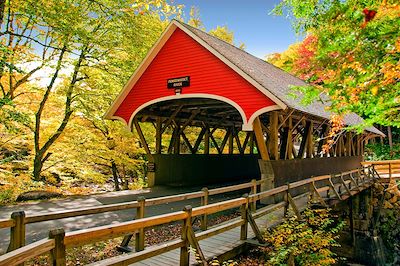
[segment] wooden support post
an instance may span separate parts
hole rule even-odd
[[[181,128],[179,123],[177,122],[176,121],[176,126],[175,128],[176,132],[174,142],[174,154],[180,154],[180,150],[181,138],[180,130]]]
[[[145,244],[145,237],[144,228],[141,228],[140,230],[139,228],[135,236],[135,248],[136,252],[144,250]],[[137,209],[136,219],[141,219],[145,217],[145,199],[143,196],[139,196],[137,199],[139,206]]]
[[[277,111],[274,111],[270,113],[269,137],[268,140],[268,146],[270,153],[270,158],[273,160],[278,160],[279,158],[279,148],[278,150],[279,142],[279,137],[278,126],[279,120]]]
[[[50,252],[50,260],[52,265],[55,266],[65,266],[66,264],[66,254],[64,241],[65,233],[63,228],[58,228],[60,229],[56,229],[50,230],[49,234],[49,238],[55,240],[55,246]]]
[[[141,230],[140,228],[136,234],[135,232],[135,252],[144,250],[145,240],[145,235],[143,227]],[[136,215],[135,219],[139,219],[144,218],[145,214],[145,199],[142,195],[137,198],[139,205],[136,210]],[[122,252],[132,252],[132,248],[128,246],[134,234],[130,234],[125,236],[120,246],[117,247],[117,251],[118,250]]]
[[[146,152],[146,154],[150,155],[151,154],[150,150],[143,133],[139,124],[136,118],[133,120],[135,128],[138,134],[142,145]]]
[[[317,154],[321,154],[323,146],[326,142],[326,139],[325,139],[328,127],[325,123],[323,126],[322,124],[322,127],[321,132],[319,136],[320,140],[319,139],[317,150]]]
[[[259,150],[262,160],[270,160],[270,159],[265,141],[264,136],[262,129],[261,122],[259,118],[260,117],[256,117],[253,123],[253,128],[257,143],[257,146]]]
[[[16,211],[18,212],[13,212],[11,215],[11,219],[14,220],[14,224],[15,224],[10,230],[10,243],[8,247],[7,252],[9,252],[19,248],[25,246],[25,234],[26,230],[25,225],[25,212],[23,211]]]
[[[208,188],[204,187],[202,190],[204,194],[202,198],[201,199],[201,205],[203,206],[208,205],[208,199],[209,193]],[[201,228],[203,231],[207,230],[207,226],[208,220],[207,214],[202,215]]]
[[[253,154],[254,152],[254,134],[253,132],[249,132],[250,136],[249,146],[250,150],[250,154]]]
[[[229,154],[233,154],[234,147],[233,142],[234,138],[233,134],[234,136],[234,130],[232,127],[227,133],[229,132],[229,137],[228,144],[229,150]]]
[[[252,133],[253,132],[246,132],[246,135],[242,146],[243,154],[247,151],[246,150],[250,137]]]
[[[160,117],[157,117],[156,122],[156,144],[155,151],[156,149],[156,154],[161,154],[162,148],[162,131],[161,133],[162,127],[162,121]]]
[[[181,238],[184,242],[184,246],[181,247],[180,254],[180,266],[188,266],[189,264],[189,244],[188,233],[190,226],[191,228],[192,212],[192,208],[189,204],[182,209],[187,213],[187,218],[183,221],[183,225],[181,235],[182,233]]]
[[[209,154],[210,142],[210,129],[208,125],[206,125],[205,128],[206,128],[204,136],[204,154]]]
[[[304,157],[304,153],[306,148],[307,140],[308,138],[311,125],[311,122],[307,121],[305,127],[304,126],[304,131],[302,135],[302,139],[299,150],[298,157],[298,158],[302,158]]]
[[[352,197],[350,197],[348,202],[349,206],[349,223],[351,238],[351,244],[353,248],[355,245],[355,237],[354,222],[353,205],[353,201]]]
[[[257,183],[256,179],[252,179],[251,182],[252,183],[251,192],[252,195],[257,194]],[[252,201],[251,207],[251,211],[254,212],[256,211],[256,206],[257,202],[255,199],[253,203]]]
[[[226,132],[221,144],[219,149],[221,152],[221,154],[223,154],[225,146],[227,142],[230,135],[230,130],[228,129],[226,129]]]
[[[240,240],[245,240],[247,239],[248,223],[247,210],[248,212],[248,203],[247,198],[248,200],[248,194],[244,194],[243,197],[244,198],[246,198],[246,203],[242,204],[241,209],[241,217],[244,221],[244,223],[245,224],[241,225],[240,237]]]
[[[240,142],[239,133],[240,132],[235,132],[235,133],[234,137],[237,145],[237,147],[239,151],[239,153],[243,155],[244,153],[244,149],[241,144]]]
[[[347,132],[346,135],[346,146],[345,144],[346,148],[345,146],[346,150],[345,155],[347,156],[351,156],[351,151],[352,141],[352,137],[351,132]]]
[[[289,199],[288,194],[289,196],[289,189],[290,185],[288,182],[287,185],[288,189],[287,189],[285,194],[284,195],[285,206],[284,207],[284,218],[288,216],[289,206]]]
[[[197,138],[193,148],[194,154],[196,154],[202,141],[206,131],[205,127],[204,129],[203,127],[200,133]]]
[[[286,159],[288,143],[289,139],[289,134],[290,132],[289,127],[284,127],[283,130],[282,134],[280,135],[281,139],[280,152],[280,159]]]
[[[293,157],[293,133],[292,118],[290,117],[288,121],[288,128],[287,143],[285,159],[292,159]]]
[[[312,158],[314,155],[314,149],[313,132],[313,123],[311,120],[310,125],[310,129],[308,131],[306,143],[306,158]]]

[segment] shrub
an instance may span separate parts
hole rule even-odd
[[[269,229],[264,235],[267,242],[271,245],[271,249],[265,249],[268,251],[269,263],[272,265],[285,265],[290,259],[297,265],[330,265],[336,263],[336,254],[333,253],[330,248],[339,245],[337,241],[339,231],[343,228],[345,222],[336,222],[334,218],[327,209],[316,209],[314,210],[309,208],[304,211],[303,215],[303,219],[299,220],[295,217],[286,218],[287,220],[273,229]]]

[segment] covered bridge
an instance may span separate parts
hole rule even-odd
[[[358,165],[362,158],[364,145],[369,138],[383,134],[375,128],[368,128],[361,134],[350,132],[344,132],[337,137],[329,153],[322,153],[322,147],[326,140],[325,136],[329,131],[330,114],[326,109],[326,103],[316,101],[306,106],[300,103],[302,97],[295,99],[289,96],[291,86],[307,86],[304,81],[240,49],[189,25],[173,20],[139,66],[106,114],[106,118],[121,120],[132,129],[136,129],[149,160],[148,175],[149,185],[162,184],[176,185],[205,184],[256,178],[262,176],[271,180],[269,187],[290,181],[316,175],[344,171]],[[149,145],[141,127],[142,123],[152,123],[155,137],[154,146]],[[353,113],[344,118],[345,125],[353,125],[362,123],[362,118]]]

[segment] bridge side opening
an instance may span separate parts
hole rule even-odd
[[[327,141],[330,124],[327,119],[309,115],[294,109],[278,110],[263,113],[254,120],[253,131],[243,131],[243,114],[237,108],[225,101],[209,98],[188,98],[161,101],[149,104],[138,111],[131,120],[132,128],[138,132],[142,145],[148,155],[148,182],[150,186],[159,185],[206,185],[214,183],[241,182],[261,178],[268,179],[264,189],[268,189],[312,176],[341,172],[359,167],[362,160],[364,145],[370,134],[356,134],[356,132],[345,132],[337,137],[329,150],[324,152],[323,148]]]

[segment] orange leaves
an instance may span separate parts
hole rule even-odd
[[[344,123],[343,118],[341,115],[333,114],[331,117],[330,123],[331,125],[330,130],[328,134],[326,143],[323,146],[323,153],[327,153],[334,143],[335,141],[335,137],[342,131],[344,127]]]
[[[392,63],[388,62],[384,64],[380,71],[383,75],[383,79],[381,82],[382,86],[387,85],[393,84],[399,81],[400,79],[400,64],[398,61],[396,65]]]

